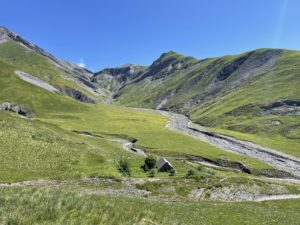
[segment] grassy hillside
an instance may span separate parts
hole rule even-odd
[[[274,148],[299,157],[300,155],[299,147],[300,133],[299,115],[291,115],[277,114],[263,115],[261,105],[267,105],[279,99],[291,99],[300,100],[300,94],[298,90],[300,86],[300,52],[292,51],[285,51],[277,63],[276,69],[263,74],[257,79],[248,84],[243,86],[238,89],[215,101],[207,107],[194,107],[191,111],[191,118],[195,121],[204,125],[226,130],[225,133],[262,144],[262,145],[269,146]],[[279,121],[280,124],[273,125],[270,121]]]
[[[59,88],[69,86],[78,89],[87,95],[91,95],[77,83],[70,80],[73,75],[55,66],[42,56],[15,42],[0,43],[0,104],[7,102],[21,105],[32,114],[32,118],[21,116],[13,112],[0,111],[0,224],[147,224],[259,224],[287,224],[296,225],[299,220],[299,200],[253,203],[249,202],[233,203],[214,201],[209,201],[211,193],[225,192],[233,197],[250,193],[255,195],[298,194],[300,190],[298,184],[287,184],[256,177],[263,174],[271,175],[279,172],[260,161],[221,150],[201,141],[166,128],[167,118],[158,113],[99,103],[91,104],[80,102],[62,93],[53,93],[28,83],[17,76],[15,70],[21,70],[31,74]],[[135,105],[153,107],[158,103],[163,106],[175,104],[171,108],[175,110],[187,110],[197,122],[223,120],[221,125],[216,122],[213,126],[221,132],[229,132],[226,126],[229,117],[221,117],[232,107],[224,105],[226,110],[214,114],[214,101],[210,101],[210,114],[205,114],[204,108],[197,104],[186,108],[178,107],[192,97],[202,84],[195,83],[195,75],[216,59],[211,59],[199,62],[193,58],[180,56],[170,52],[154,63],[141,80],[134,80],[136,87],[144,87],[139,91],[133,92],[130,86],[121,88],[120,102]],[[174,177],[162,172],[145,173],[141,168],[145,158],[123,150],[121,140],[136,140],[137,147],[156,157],[173,157],[170,161],[174,165],[176,172]],[[241,163],[251,170],[252,174],[247,174],[232,168],[214,168],[187,160],[191,156],[199,156],[212,160],[223,160],[232,163]],[[123,160],[128,163],[132,177],[124,179],[118,163]],[[180,69],[190,72],[191,83],[196,85],[194,93],[185,91],[191,86],[184,86],[185,75]],[[159,97],[158,92],[170,94],[165,104],[160,104],[167,96]],[[194,196],[202,190],[205,192],[203,200]],[[288,115],[286,123],[298,123]],[[222,63],[230,62],[235,56],[228,56]],[[142,82],[144,78],[154,80],[151,84]],[[95,136],[81,135],[77,132],[91,133]],[[180,96],[180,92],[187,93],[176,99],[171,97],[176,95]],[[231,99],[227,92],[222,98],[229,98],[224,104]],[[167,86],[160,85],[162,78]],[[40,187],[25,187],[27,184]],[[152,97],[153,101],[142,99]],[[30,182],[12,183],[25,180]],[[297,132],[289,134],[297,137]],[[141,197],[138,193],[148,193]],[[173,63],[170,68],[166,62]],[[178,83],[183,89],[179,91]],[[244,135],[238,132],[233,135]],[[208,82],[209,78],[202,78]]]
[[[268,166],[256,160],[219,150],[205,143],[179,133],[169,131],[164,127],[168,119],[156,113],[144,112],[121,107],[99,104],[90,104],[82,103],[61,94],[54,94],[19,79],[14,73],[15,68],[0,61],[0,102],[13,102],[23,105],[34,114],[34,118],[30,120],[21,118],[12,113],[0,112],[2,124],[1,130],[4,135],[2,139],[1,155],[5,163],[0,165],[2,170],[6,172],[1,174],[2,181],[7,181],[23,179],[40,178],[70,177],[96,174],[100,176],[120,176],[113,161],[117,156],[130,154],[123,151],[120,144],[108,142],[104,140],[81,136],[72,132],[71,130],[86,131],[110,138],[120,138],[125,139],[134,138],[138,140],[138,144],[146,149],[149,153],[164,156],[198,155],[212,159],[225,159],[231,161],[238,161],[255,170],[268,169]]]
[[[256,142],[296,156],[300,156],[299,145],[299,112],[286,113],[263,110],[263,107],[281,100],[295,100],[299,102],[300,70],[300,53],[296,51],[269,49],[261,49],[249,52],[243,54],[203,60],[181,69],[175,70],[169,75],[157,80],[152,78],[143,79],[138,82],[133,81],[121,89],[116,95],[116,102],[122,105],[155,108],[160,108],[187,114],[193,121],[221,132]],[[273,121],[280,124],[274,126]]]
[[[88,96],[97,97],[99,98],[99,96],[87,91],[75,82],[76,78],[66,71],[54,65],[46,58],[29,49],[17,42],[13,41],[8,41],[0,44],[0,58],[1,62],[12,66],[16,69],[30,74],[43,80],[53,85],[62,89],[69,87],[75,88]]]
[[[261,224],[270,225],[298,225],[300,220],[299,213],[299,200],[274,201],[258,203],[245,202],[241,203],[203,202],[192,203],[184,202],[168,203],[143,199],[126,198],[101,196],[84,196],[73,193],[69,191],[38,188],[16,188],[14,189],[3,189],[0,198],[0,222],[4,224],[39,224],[43,225],[62,224],[111,224],[115,225],[120,224],[143,224],[147,225],[154,224],[172,225],[176,224],[205,225],[209,224],[220,225],[238,225],[242,224],[253,225]]]

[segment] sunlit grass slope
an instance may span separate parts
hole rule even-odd
[[[130,154],[123,151],[120,144],[108,142],[104,140],[81,136],[72,132],[73,130],[86,131],[112,138],[123,139],[136,138],[139,145],[145,147],[148,152],[163,156],[180,156],[184,154],[198,155],[213,159],[221,158],[233,161],[238,161],[253,169],[265,169],[269,167],[259,161],[217,149],[205,143],[179,133],[170,131],[165,126],[168,119],[159,114],[134,110],[122,107],[100,104],[90,104],[82,103],[60,94],[54,94],[19,79],[14,73],[15,68],[0,61],[0,102],[13,102],[24,105],[27,109],[34,112],[35,118],[31,120],[20,118],[13,113],[1,112],[1,143],[0,147],[1,157],[4,163],[0,165],[2,181],[37,178],[70,177],[95,174],[99,176],[115,176],[119,174],[112,159],[123,154]]]
[[[208,127],[218,129],[222,129],[222,133],[226,133],[252,141],[262,145],[276,149],[296,156],[300,156],[300,124],[299,115],[265,115],[261,113],[261,106],[270,104],[275,101],[285,99],[300,100],[300,52],[298,51],[271,49],[259,49],[254,51],[241,54],[208,59],[201,61],[185,70],[178,70],[159,81],[153,80],[150,82],[146,80],[129,84],[120,90],[117,94],[116,103],[122,105],[154,108],[166,99],[166,102],[163,107],[169,110],[185,113],[190,116],[193,121]],[[281,53],[273,59],[277,62],[268,69],[262,69],[261,64],[270,65],[270,61],[263,62],[267,55],[278,54],[279,51]],[[242,70],[237,70],[237,63],[250,54],[251,55]],[[279,120],[281,124],[277,126],[265,121]],[[222,80],[217,79],[222,75],[227,77]]]
[[[250,83],[218,99],[212,104],[205,108],[198,107],[192,108],[191,118],[195,121],[217,129],[215,130],[264,145],[300,157],[300,123],[299,116],[295,115],[262,115],[259,110],[259,106],[270,103],[279,99],[300,99],[300,94],[299,90],[300,84],[300,52],[296,51],[285,51],[277,63],[277,68],[262,75],[257,79]],[[229,115],[234,109],[240,109],[238,115]],[[273,125],[265,121],[280,121],[280,125]]]
[[[68,87],[72,87],[86,94],[86,95],[96,97],[96,96],[92,94],[73,82],[70,81],[75,79],[73,76],[62,69],[54,65],[46,58],[40,55],[29,49],[17,42],[11,41],[0,44],[0,61],[7,64],[12,66],[16,69],[30,74],[39,78],[57,87],[63,88]]]

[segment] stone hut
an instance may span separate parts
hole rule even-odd
[[[166,158],[163,157],[161,158],[157,161],[156,166],[158,170],[158,171],[162,172],[166,172],[172,170],[170,169],[174,169],[174,167],[172,165]]]

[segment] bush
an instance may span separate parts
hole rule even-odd
[[[117,168],[121,171],[119,172],[122,172],[124,176],[131,176],[131,172],[129,163],[127,159],[120,159],[118,163],[119,164],[119,168]]]
[[[154,168],[155,168],[156,164],[156,158],[152,156],[148,156],[145,160],[144,165],[141,166],[142,169],[146,172]]]
[[[214,175],[214,172],[208,169],[201,167],[196,168],[198,169],[192,169],[188,170],[187,175],[186,173],[186,177],[191,178],[198,180],[210,177]]]
[[[193,169],[192,169],[188,170],[188,171],[186,175],[187,176],[189,177],[194,176],[197,174],[197,171]]]

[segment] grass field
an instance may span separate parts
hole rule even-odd
[[[245,202],[241,203],[218,202],[180,203],[167,203],[143,199],[98,196],[84,196],[64,190],[39,188],[17,188],[7,189],[1,189],[0,202],[0,223],[14,225],[37,224],[41,225],[60,224],[78,224],[82,225],[87,224],[106,224],[121,225],[143,224],[148,225],[152,224],[171,225],[187,224],[192,225],[256,225],[260,224],[269,225],[298,225],[300,220],[299,209],[300,211],[300,200],[271,201],[258,203]]]

